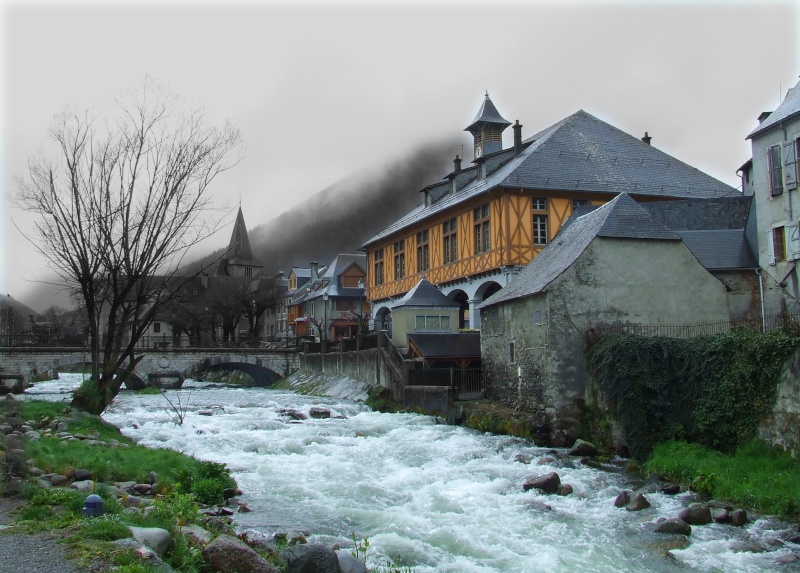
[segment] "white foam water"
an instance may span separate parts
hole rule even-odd
[[[188,405],[182,426],[164,396],[122,392],[103,417],[121,428],[124,434],[149,447],[167,447],[204,459],[228,464],[253,512],[236,514],[237,524],[269,534],[278,531],[303,531],[312,541],[352,548],[351,534],[369,539],[369,564],[376,567],[389,561],[411,566],[416,573],[445,572],[471,573],[600,572],[725,572],[800,571],[796,546],[785,545],[763,519],[743,528],[721,525],[694,527],[687,544],[676,538],[651,532],[658,517],[674,517],[689,501],[689,495],[648,494],[652,508],[631,513],[612,505],[620,490],[640,485],[624,472],[601,471],[575,463],[552,462],[546,451],[525,440],[486,434],[440,423],[428,416],[377,413],[356,402],[264,389],[234,388],[188,381],[182,391],[169,391],[167,395]],[[576,492],[564,497],[521,491],[526,478],[555,470]],[[295,420],[284,412],[291,408],[307,415],[313,406],[330,409],[332,418]],[[56,397],[40,382],[36,397]],[[62,375],[58,391],[69,385],[70,375]],[[532,460],[521,464],[518,456]]]

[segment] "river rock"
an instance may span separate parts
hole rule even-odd
[[[204,546],[210,543],[212,539],[212,534],[196,524],[189,524],[178,528],[180,533],[196,544],[199,545]]]
[[[671,483],[660,487],[658,491],[666,495],[677,495],[680,491],[680,485]]]
[[[139,483],[141,484],[135,484],[132,488],[133,492],[139,495],[146,495],[150,494],[152,490],[152,486],[149,484]]]
[[[146,507],[152,504],[152,500],[146,499],[137,496],[125,494],[120,498],[120,503],[127,508],[131,507],[136,508]]]
[[[550,494],[556,493],[561,484],[559,475],[555,472],[550,472],[550,473],[532,478],[526,481],[523,485],[523,491],[528,491],[531,489],[537,489],[545,493]]]
[[[350,554],[344,551],[338,551],[337,556],[339,564],[339,569],[340,573],[367,573],[367,568],[362,562],[355,558]]]
[[[557,494],[557,495],[562,496],[567,496],[572,494],[573,492],[573,487],[569,484],[562,484],[558,487]]]
[[[161,573],[173,573],[174,570],[166,563],[162,561],[160,557],[150,548],[130,538],[116,540],[114,544],[119,547],[133,549],[135,554],[141,559],[145,561],[149,571]]]
[[[713,522],[718,523],[726,523],[729,518],[729,513],[727,509],[720,507],[716,507],[710,506],[709,509],[711,516]]]
[[[91,471],[86,469],[75,469],[72,473],[73,480],[78,481],[90,480],[94,477]]]
[[[593,457],[597,455],[597,447],[593,444],[578,438],[569,450],[568,454],[572,456],[582,457],[586,456]]]
[[[705,525],[711,523],[712,519],[709,507],[704,503],[692,503],[679,513],[679,519],[681,519],[690,525]]]
[[[24,433],[24,437],[28,439],[28,440],[35,441],[40,439],[41,435],[38,431],[32,430],[29,431]]]
[[[33,466],[28,470],[29,474],[35,477],[41,476],[43,474],[43,470],[35,466]]]
[[[631,497],[632,493],[630,490],[622,490],[614,500],[614,506],[618,508],[627,506],[630,502]]]
[[[152,485],[155,485],[158,481],[158,474],[154,471],[150,471],[148,474],[148,483]]]
[[[69,481],[67,477],[63,475],[58,474],[50,477],[49,480],[53,486],[59,487],[65,485]]]
[[[748,517],[746,511],[741,509],[736,509],[729,512],[728,517],[728,523],[735,526],[741,526],[745,525],[748,521]]]
[[[527,464],[525,465],[530,464],[532,460],[532,456],[527,454],[521,454],[521,453],[516,455],[514,461],[520,463]]]
[[[664,519],[662,518],[657,524],[654,531],[659,533],[678,534],[687,536],[691,534],[691,526],[680,518]]]
[[[74,481],[69,487],[78,491],[83,492],[92,492],[95,488],[95,483],[91,480],[83,480],[81,481]]]
[[[301,412],[293,409],[282,409],[277,412],[294,420],[306,420],[307,416]]]
[[[229,535],[221,535],[203,549],[203,556],[208,560],[213,571],[221,573],[226,573],[233,571],[244,573],[280,573],[278,569],[273,566],[254,550],[238,539]]]
[[[172,537],[169,532],[161,528],[155,528],[128,526],[135,540],[152,549],[159,555],[164,555],[172,546],[174,542]]]
[[[240,496],[244,493],[240,489],[236,488],[225,488],[223,492],[223,497],[227,500],[237,496]]]
[[[325,408],[317,407],[312,407],[309,411],[309,417],[316,419],[327,419],[331,417],[331,411]]]
[[[652,506],[645,496],[641,493],[635,493],[631,498],[629,503],[625,506],[627,511],[640,511],[648,508]]]
[[[328,546],[317,544],[300,544],[286,549],[280,554],[280,558],[286,565],[286,573],[340,573],[339,560],[335,551]]]

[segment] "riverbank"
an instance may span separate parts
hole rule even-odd
[[[190,382],[184,390],[168,392],[174,401],[179,394],[190,403],[182,426],[170,420],[164,396],[124,392],[106,416],[128,437],[149,448],[168,447],[228,465],[245,493],[253,512],[234,515],[241,531],[258,531],[268,536],[277,531],[295,531],[322,545],[352,547],[351,532],[370,540],[370,563],[377,564],[401,560],[419,573],[478,570],[508,573],[584,571],[587,542],[592,548],[595,571],[784,571],[797,554],[782,536],[781,522],[754,516],[744,527],[716,524],[693,526],[689,536],[655,533],[659,520],[676,518],[698,495],[679,489],[671,494],[660,490],[670,484],[646,481],[625,473],[623,459],[606,460],[536,447],[530,441],[464,430],[427,416],[376,414],[358,403],[277,390],[251,389]],[[643,495],[650,505],[635,511],[615,506],[616,497],[624,490]],[[534,486],[535,479],[555,473],[571,495],[550,494]],[[34,389],[44,394],[68,380]],[[62,400],[63,394],[52,394],[53,400]]]

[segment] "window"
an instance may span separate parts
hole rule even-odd
[[[394,243],[394,276],[395,280],[405,277],[406,268],[405,267],[405,239]]]
[[[509,361],[512,365],[513,364],[515,363],[515,342],[513,339],[509,344]]]
[[[490,228],[489,205],[487,204],[473,210],[474,228],[474,244],[476,253],[483,253],[491,251],[490,240]]]
[[[350,310],[350,303],[349,299],[343,298],[335,298],[335,307],[337,311],[344,312]]]
[[[781,149],[780,145],[768,147],[768,158],[770,178],[770,182],[771,196],[777,196],[782,194],[783,190],[783,178],[781,158]]]
[[[427,230],[417,233],[417,268],[418,272],[423,272],[429,270],[430,266],[429,247],[429,231]]]
[[[457,252],[457,236],[456,229],[457,219],[455,218],[443,223],[443,239],[444,261],[447,264],[454,262],[458,259]]]
[[[419,315],[415,317],[415,331],[450,331],[450,316],[433,316]]]
[[[382,248],[375,251],[374,258],[374,285],[380,285],[384,283],[384,249]]]
[[[784,227],[780,227],[776,227],[772,229],[772,242],[774,262],[786,261],[786,243]]]
[[[156,333],[160,333],[161,331],[161,326],[160,322],[154,322],[153,325],[153,332]]]
[[[573,211],[577,209],[577,208],[581,206],[588,205],[588,200],[578,199],[573,199],[572,203],[573,209]]]
[[[547,204],[547,200],[543,198],[532,198],[533,222],[533,241],[534,245],[546,245],[548,242],[548,225]]]

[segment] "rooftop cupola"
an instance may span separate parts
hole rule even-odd
[[[473,122],[464,129],[473,135],[474,141],[474,159],[477,161],[485,155],[502,150],[502,133],[511,123],[502,117],[491,100],[487,91],[484,99]]]

